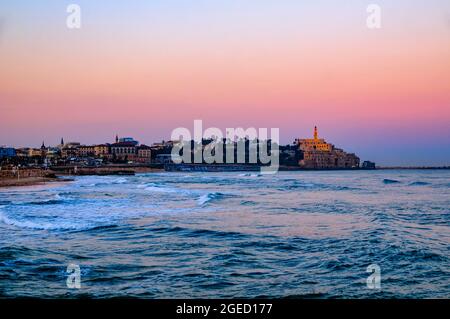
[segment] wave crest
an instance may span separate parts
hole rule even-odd
[[[207,204],[209,202],[215,200],[221,199],[225,197],[225,195],[221,193],[217,192],[213,192],[215,193],[211,193],[205,194],[200,196],[197,201],[199,205],[199,206],[203,206]]]
[[[0,222],[6,225],[13,226],[19,228],[31,229],[38,230],[50,230],[71,231],[76,230],[78,231],[83,230],[87,230],[95,228],[102,226],[114,226],[112,225],[103,225],[83,223],[79,224],[67,221],[51,222],[37,222],[29,220],[22,220],[16,219],[6,215],[4,212],[0,211]]]

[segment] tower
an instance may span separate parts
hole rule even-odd
[[[119,139],[117,134],[116,133],[115,142],[118,143]]]
[[[43,141],[40,149],[41,157],[45,158],[47,153],[46,147],[44,143],[44,141]]]
[[[314,139],[317,140],[318,138],[318,133],[317,126],[315,126],[314,129]]]
[[[61,140],[60,145],[63,146],[64,145],[64,141],[62,137]]]

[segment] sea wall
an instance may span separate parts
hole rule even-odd
[[[189,171],[212,172],[216,172],[237,171],[258,171],[262,168],[258,165],[233,164],[166,164],[163,168],[167,171]]]
[[[0,179],[10,179],[20,177],[18,178],[37,177],[49,177],[54,176],[54,172],[49,170],[41,169],[31,169],[25,168],[23,169],[15,170],[7,169],[9,170],[1,169],[0,170]]]
[[[138,165],[134,166],[130,165],[107,165],[109,166],[90,167],[64,166],[52,167],[56,174],[61,175],[133,175],[137,173],[144,173],[158,171],[163,169],[155,166],[143,166]]]

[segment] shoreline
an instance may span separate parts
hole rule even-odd
[[[69,178],[53,177],[25,177],[20,179],[14,178],[0,179],[0,188],[17,187],[33,186],[46,184],[50,183],[67,182],[73,181],[74,180]]]
[[[443,166],[441,167],[376,167],[375,171],[376,170],[446,170],[450,169],[450,166]]]
[[[78,174],[74,174],[69,171],[61,170],[63,169],[53,171],[42,176],[30,176],[18,178],[14,177],[0,177],[0,188],[33,186],[54,183],[75,181],[71,176],[82,176],[95,175],[99,176],[108,175],[131,175],[154,172],[180,172],[193,171],[208,172],[247,171],[246,169],[240,170],[230,170],[226,169],[208,170],[210,169],[202,170],[193,169],[185,170],[177,170],[179,169],[168,170],[156,168],[142,167],[128,167],[128,170],[123,167],[81,168]],[[450,169],[450,167],[378,167],[375,169],[341,169],[337,170],[329,169],[303,169],[287,167],[280,167],[280,171],[314,172],[333,171],[372,171],[395,170],[445,170]],[[253,172],[256,170],[250,169],[249,172]]]

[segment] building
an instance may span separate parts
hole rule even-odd
[[[55,147],[59,148],[61,151],[62,147],[63,149],[65,144],[64,145],[64,140],[65,139],[61,138],[60,144]]]
[[[42,150],[40,149],[33,148],[29,148],[28,151],[28,157],[37,157],[37,156],[41,157],[42,155]]]
[[[16,156],[21,158],[24,159],[22,158],[27,158],[29,156],[30,148],[18,148],[20,149],[16,149]]]
[[[160,164],[168,164],[173,163],[172,159],[172,155],[170,154],[159,154],[157,155],[156,156],[156,162]]]
[[[78,142],[71,142],[64,144],[64,147],[67,148],[77,148],[81,146],[82,145]]]
[[[77,157],[79,156],[78,149],[76,148],[63,148],[61,151],[61,157],[64,158]]]
[[[0,159],[5,158],[15,157],[16,155],[16,150],[14,148],[8,147],[0,147]]]
[[[328,152],[332,151],[333,147],[333,145],[326,142],[325,140],[318,137],[318,131],[316,126],[315,125],[314,132],[314,138],[310,139],[301,139],[297,140],[300,147],[300,150],[304,152],[307,151],[319,151]]]
[[[368,161],[364,161],[362,165],[362,168],[365,169],[374,169],[376,168],[376,164],[374,162]]]
[[[60,151],[58,147],[48,147],[46,153],[46,157],[50,159],[55,160],[60,157]]]
[[[354,153],[348,153],[341,149],[337,148],[332,144],[328,143],[323,139],[318,137],[318,131],[316,126],[314,129],[314,137],[311,139],[300,139],[296,140],[299,149],[302,153],[303,157],[299,162],[299,167],[310,169],[342,169],[359,168],[360,159]]]
[[[150,147],[146,145],[141,145],[137,147],[137,157],[136,161],[143,163],[150,163],[151,161],[151,147]]]
[[[78,157],[79,155],[79,147],[81,146],[79,142],[71,142],[64,144],[61,149],[61,157],[63,158]],[[60,141],[63,142],[63,141],[64,140]]]
[[[95,154],[95,146],[91,146],[83,145],[78,147],[78,153],[80,157],[93,157]]]
[[[135,140],[133,139],[135,138],[129,137],[123,137],[118,139],[117,135],[116,138],[116,144],[117,142],[122,143],[133,143],[136,147],[139,143],[139,142]]]
[[[94,146],[94,156],[96,157],[100,157],[100,158],[104,157],[108,157],[108,156],[110,153],[110,144],[100,144]]]
[[[137,155],[137,148],[135,143],[133,142],[119,142],[111,144],[111,153],[115,159],[122,160],[127,160],[131,161],[136,159]]]
[[[41,154],[40,156],[44,158],[46,157],[47,153],[47,146],[46,148],[45,144],[43,140],[40,150],[41,150]]]

